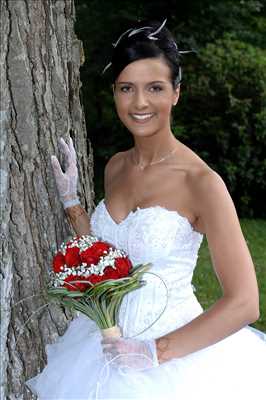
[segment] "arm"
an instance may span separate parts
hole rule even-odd
[[[89,216],[85,210],[81,205],[77,193],[78,172],[76,160],[76,154],[71,137],[68,144],[61,138],[60,141],[61,148],[65,157],[67,166],[64,173],[56,156],[51,157],[52,166],[55,179],[61,202],[62,202],[67,215],[68,219],[77,235],[79,236],[89,234],[90,230]]]
[[[74,230],[78,236],[86,235],[90,233],[90,220],[88,215],[84,208],[79,204],[74,206],[65,209],[68,219]]]
[[[258,288],[253,263],[245,240],[243,236],[235,208],[233,202],[221,177],[211,169],[193,182],[193,196],[198,199],[198,208],[197,212],[204,228],[214,269],[222,288],[223,294],[210,308],[186,325],[156,340],[157,354],[160,363],[173,358],[181,357],[216,343],[250,323],[256,321],[259,316],[259,301]]]

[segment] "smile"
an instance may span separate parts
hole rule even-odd
[[[143,114],[130,114],[131,118],[135,121],[142,123],[149,121],[155,114],[153,113],[147,113]]]

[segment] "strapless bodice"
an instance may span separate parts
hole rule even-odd
[[[102,239],[111,243],[116,247],[122,249],[127,253],[133,264],[146,263],[152,263],[149,274],[143,275],[147,283],[144,287],[126,295],[122,303],[120,314],[125,336],[131,336],[141,331],[155,320],[165,308],[163,314],[159,319],[149,330],[138,336],[146,337],[150,335],[157,335],[175,328],[186,323],[200,313],[202,309],[193,292],[193,287],[191,283],[194,269],[197,261],[199,248],[203,238],[202,234],[194,230],[187,218],[181,215],[176,211],[169,210],[160,206],[154,206],[143,208],[138,207],[136,211],[131,211],[123,221],[119,223],[115,222],[106,207],[104,199],[102,199],[96,207],[91,216],[91,233]],[[169,318],[170,312],[174,315]]]

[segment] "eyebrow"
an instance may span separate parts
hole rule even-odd
[[[116,83],[119,84],[129,84],[134,85],[134,84],[133,82],[125,81],[126,82],[121,81]],[[148,84],[163,83],[163,84],[168,82],[164,81],[151,81],[153,82],[148,82]]]

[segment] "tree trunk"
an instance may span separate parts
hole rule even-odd
[[[61,135],[66,139],[70,131],[74,132],[72,136],[77,153],[80,180],[79,191],[81,201],[90,214],[93,207],[93,159],[90,141],[87,139],[84,116],[79,97],[80,82],[79,75],[79,67],[84,61],[82,44],[76,37],[74,31],[75,12],[74,7],[74,0],[1,0],[1,185],[1,216],[2,222],[1,239],[2,243],[1,294],[1,399],[34,399],[24,382],[42,370],[46,362],[45,345],[52,342],[65,332],[68,321],[74,316],[63,308],[52,304],[45,306],[47,299],[39,294],[45,290],[53,254],[62,241],[72,234],[58,196],[51,168],[50,159],[51,154],[59,155],[58,146],[58,139]]]

